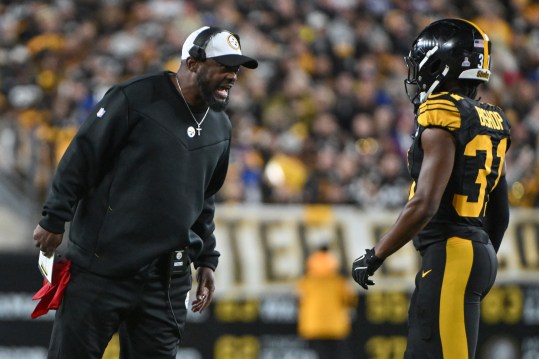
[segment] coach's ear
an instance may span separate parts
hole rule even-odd
[[[195,73],[196,73],[200,64],[200,62],[190,57],[186,59],[186,61],[187,69],[192,72]]]

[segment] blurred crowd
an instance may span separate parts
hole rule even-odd
[[[531,0],[233,0],[140,0],[44,0],[40,1],[3,1],[0,7],[0,170],[39,201],[47,190],[56,164],[88,112],[110,86],[136,75],[165,69],[177,71],[181,45],[190,32],[203,25],[220,26],[240,34],[243,52],[260,60],[259,70],[244,70],[232,92],[228,112],[233,122],[234,140],[228,177],[218,199],[222,202],[304,203],[351,204],[362,208],[399,209],[407,199],[410,181],[406,169],[406,154],[414,128],[413,108],[404,90],[407,69],[403,60],[419,31],[432,21],[444,17],[459,17],[472,20],[488,34],[493,43],[491,82],[480,90],[481,98],[500,106],[509,114],[512,124],[512,142],[506,163],[511,205],[528,207],[539,206],[539,161],[537,143],[539,136],[539,5]]]

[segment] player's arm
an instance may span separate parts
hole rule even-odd
[[[498,184],[489,195],[489,199],[486,211],[484,228],[488,235],[497,253],[509,222],[509,213],[508,192],[507,183],[504,175],[499,180]]]
[[[436,214],[453,169],[456,146],[453,137],[449,131],[440,128],[432,127],[424,130],[421,136],[421,140],[424,156],[414,196],[408,201],[396,222],[375,246],[375,255],[379,258],[384,259],[402,247],[416,235],[430,220]]]
[[[369,285],[374,285],[373,281],[369,279],[386,258],[408,242],[426,225],[437,212],[444,192],[452,172],[456,147],[452,136],[449,131],[435,127],[424,129],[421,138],[421,142],[424,156],[414,195],[407,203],[395,223],[376,245],[373,249],[367,249],[365,254],[356,259],[352,266],[352,276],[358,284],[367,290]]]

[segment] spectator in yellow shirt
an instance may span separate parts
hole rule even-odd
[[[339,262],[329,250],[328,245],[323,245],[309,256],[306,263],[306,273],[298,282],[299,311],[298,316],[298,335],[308,341],[311,349],[317,353],[319,359],[334,358],[343,358],[347,357],[345,341],[351,330],[351,319],[349,310],[357,304],[357,296],[345,277],[339,271]]]

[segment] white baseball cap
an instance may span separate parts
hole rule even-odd
[[[254,59],[242,54],[239,41],[235,35],[226,30],[222,30],[212,35],[204,48],[206,58],[210,58],[226,66],[237,66],[241,65],[251,69],[257,68],[258,62]],[[190,51],[194,44],[195,40],[200,33],[209,28],[207,25],[194,31],[188,36],[183,45],[181,59],[185,60],[191,56]]]

